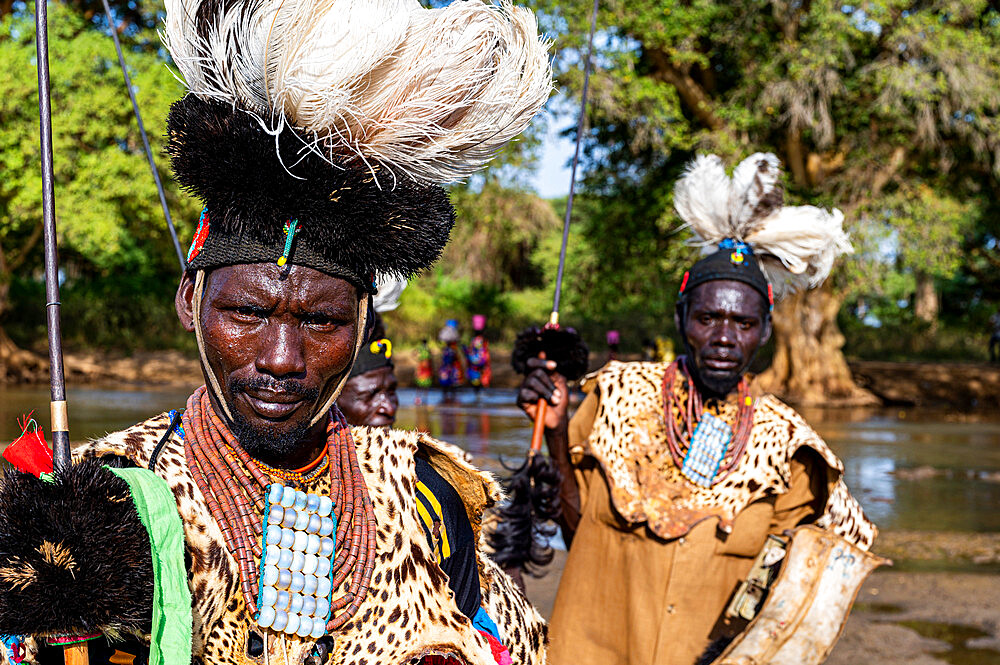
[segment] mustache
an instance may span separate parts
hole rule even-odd
[[[253,390],[266,390],[274,392],[296,395],[306,400],[316,400],[321,392],[316,388],[309,387],[297,380],[292,379],[280,380],[267,379],[261,376],[248,379],[240,378],[231,378],[227,384],[231,394]]]
[[[744,360],[744,355],[738,351],[721,353],[717,351],[705,350],[698,355],[703,360],[709,359],[730,361],[738,363],[742,363]]]

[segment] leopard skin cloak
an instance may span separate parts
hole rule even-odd
[[[494,665],[489,644],[457,608],[445,576],[434,562],[416,510],[414,454],[419,450],[462,497],[478,542],[482,511],[499,498],[500,489],[491,475],[476,470],[464,460],[461,450],[419,433],[363,427],[352,427],[358,458],[373,502],[377,525],[376,563],[369,593],[356,615],[335,634],[331,655],[325,662],[333,665],[413,663],[428,655],[451,655],[468,664]],[[314,649],[315,641],[259,629],[247,612],[239,586],[238,567],[187,466],[181,437],[174,431],[161,449],[153,470],[171,485],[185,529],[194,620],[193,661],[214,665],[301,665]],[[515,665],[540,665],[544,663],[548,627],[510,579],[484,555],[480,546],[479,563],[483,605],[497,626]],[[170,425],[168,414],[163,414],[88,444],[74,452],[80,456],[123,455],[142,467],[148,467],[151,453]],[[248,655],[249,631],[267,635],[267,652],[257,657]],[[310,491],[328,492],[329,476],[324,487],[311,486]]]
[[[587,454],[598,460],[607,478],[614,507],[629,523],[646,523],[655,534],[668,540],[685,535],[694,525],[708,518],[718,518],[719,528],[728,533],[738,512],[769,493],[782,494],[788,491],[792,456],[803,446],[813,449],[827,465],[829,495],[825,510],[817,522],[867,551],[878,533],[875,525],[868,520],[842,480],[843,465],[820,437],[794,410],[770,394],[757,399],[750,438],[742,461],[728,477],[709,488],[697,486],[684,477],[670,455],[663,412],[662,383],[669,364],[646,362],[613,362],[585,379],[585,388],[596,390],[600,401],[585,449],[574,451],[574,455]],[[732,425],[735,418],[735,406],[729,405],[719,414]]]

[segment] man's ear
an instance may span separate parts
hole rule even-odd
[[[674,315],[674,322],[679,336],[683,339],[685,338],[685,332],[682,319],[682,313],[683,307],[679,302],[675,308]]]
[[[175,298],[175,308],[179,319],[182,325],[187,332],[194,332],[194,318],[193,299],[195,283],[195,273],[187,270],[182,277]]]
[[[759,346],[762,347],[768,342],[772,334],[773,329],[772,324],[772,317],[770,313],[765,315],[762,328],[761,340]]]

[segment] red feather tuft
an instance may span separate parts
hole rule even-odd
[[[32,415],[28,414],[23,420],[22,426],[22,435],[5,449],[2,457],[21,472],[28,473],[38,477],[43,473],[51,473],[53,469],[53,460],[51,452],[44,439],[43,432],[40,426],[31,432],[26,431]]]

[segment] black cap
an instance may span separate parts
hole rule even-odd
[[[384,367],[395,367],[391,361],[392,349],[392,345],[390,340],[384,338],[371,341],[360,349],[350,373],[350,378],[364,374],[370,371],[380,369]]]
[[[728,280],[742,282],[751,286],[773,307],[773,292],[760,267],[759,263],[748,244],[729,239],[719,244],[718,251],[703,258],[694,264],[684,275],[680,289],[681,301],[685,301],[688,294],[696,287],[709,281]]]

